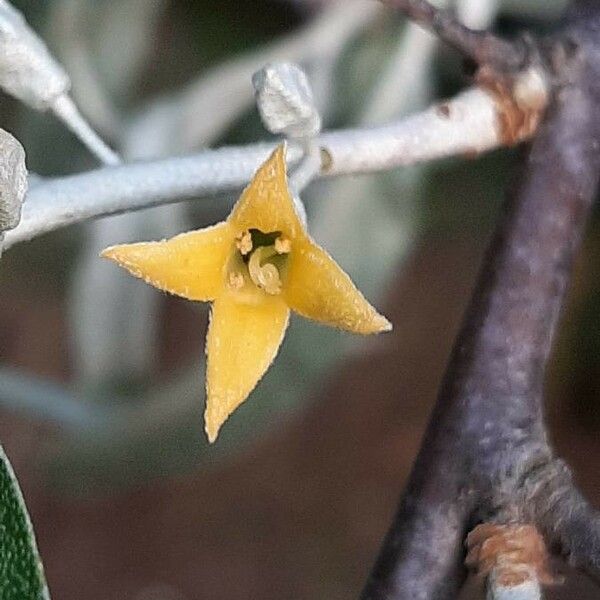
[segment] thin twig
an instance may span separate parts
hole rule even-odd
[[[241,147],[231,147],[205,151],[193,156],[168,159],[104,168],[77,175],[40,181],[31,187],[24,205],[21,223],[5,237],[4,248],[64,226],[88,219],[196,197],[236,190],[244,186],[274,146],[260,143]],[[507,140],[502,125],[502,106],[493,95],[479,88],[471,88],[449,101],[434,106],[423,112],[379,128],[327,132],[315,140],[322,153],[324,167],[319,175],[325,176],[374,172],[455,155],[474,156],[497,147],[524,139],[534,132],[530,130],[520,131],[520,138]],[[291,145],[288,156],[292,165],[298,161],[302,153],[300,146]]]
[[[435,7],[425,0],[381,0],[384,4],[399,10],[416,23],[436,33],[438,37],[478,64],[484,64],[496,67],[502,70],[513,71],[521,69],[524,65],[527,57],[525,44],[509,42],[486,31],[474,31],[463,25],[449,12]]]
[[[106,165],[116,165],[121,163],[121,158],[103,141],[82,116],[75,104],[69,96],[63,95],[56,99],[52,107],[54,113],[79,139],[96,156]]]
[[[32,376],[20,371],[0,366],[0,403],[4,409],[9,409],[21,414],[25,414],[30,418],[33,414],[37,419],[53,422],[60,426],[79,430],[86,429],[90,430],[99,425],[105,420],[104,410],[90,403],[81,402],[79,398],[71,394],[59,384],[52,383],[46,379]]]

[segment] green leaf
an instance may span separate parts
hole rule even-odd
[[[5,600],[48,600],[49,596],[31,522],[18,483],[11,465],[2,447],[0,445],[0,599]]]

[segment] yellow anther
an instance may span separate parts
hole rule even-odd
[[[281,290],[281,281],[278,269],[274,264],[270,263],[261,264],[261,260],[267,260],[276,254],[272,247],[258,247],[252,254],[248,263],[248,271],[254,284],[269,294],[274,295],[280,294]]]
[[[291,249],[291,242],[288,238],[282,237],[277,237],[274,244],[275,249],[278,254],[286,254],[290,253]]]
[[[246,231],[236,238],[236,247],[244,257],[251,252],[253,247],[252,237],[249,231]]]
[[[229,283],[230,287],[237,290],[241,289],[244,285],[244,278],[241,272],[231,271],[229,274]]]

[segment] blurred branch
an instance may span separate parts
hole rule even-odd
[[[412,21],[436,33],[438,37],[478,64],[485,64],[499,69],[512,71],[521,69],[527,58],[526,46],[522,43],[511,43],[487,31],[474,31],[463,25],[449,12],[435,7],[425,0],[380,0],[385,4],[400,11]]]
[[[351,273],[370,273],[362,281],[363,291],[367,296],[380,293],[381,287],[394,276],[417,236],[418,223],[428,169],[425,164],[419,168],[397,170],[382,176],[342,177],[320,185],[318,189],[320,197],[327,197],[327,202],[318,202],[312,206],[311,231],[315,238],[321,240],[332,254],[346,255],[346,266]],[[431,104],[434,92],[433,58],[439,46],[437,38],[413,23],[404,23],[395,21],[390,35],[395,44],[386,51],[385,59],[377,62],[377,78],[362,102],[355,127],[380,126],[420,110]],[[364,250],[349,257],[346,251],[349,230],[356,244]],[[370,228],[357,228],[355,224],[367,220],[370,224]],[[372,51],[367,48],[363,51],[368,55]],[[372,231],[378,231],[377,237],[372,235]],[[472,3],[482,0],[468,0]],[[366,197],[373,201],[365,202]]]
[[[102,423],[105,419],[105,414],[92,405],[84,403],[68,393],[61,385],[52,383],[45,379],[39,379],[21,372],[5,367],[0,367],[0,405],[7,408],[52,421],[61,426],[79,429],[90,429]]]
[[[74,373],[79,386],[91,398],[112,401],[105,392],[107,385],[126,376],[144,379],[155,370],[157,357],[157,339],[162,298],[146,286],[139,286],[97,259],[100,251],[123,240],[144,238],[161,239],[188,229],[184,204],[131,213],[89,223],[83,233],[81,246],[71,283],[68,303]],[[49,29],[61,48],[61,59],[69,68],[78,101],[97,125],[101,124],[118,146],[125,160],[145,160],[179,153],[175,143],[182,137],[172,134],[166,140],[159,127],[130,126],[117,107],[124,99],[131,100],[138,84],[154,71],[152,57],[161,17],[167,5],[166,0],[108,0],[101,3],[85,0],[63,0],[57,3]]]
[[[229,147],[201,152],[197,155],[105,168],[81,174],[41,181],[31,188],[24,206],[21,224],[6,236],[4,248],[60,227],[92,218],[237,189],[245,185],[259,165],[268,155],[274,145],[258,143],[242,147]],[[379,128],[326,132],[315,140],[321,151],[322,162],[320,176],[368,173],[455,155],[473,156],[496,147],[515,143],[530,136],[534,132],[531,126],[508,132],[503,125],[512,111],[539,114],[545,104],[546,92],[543,76],[536,72],[516,79],[514,90],[519,90],[519,101],[509,105],[493,93],[480,88],[473,88],[444,103],[436,105],[423,112]],[[303,153],[299,145],[291,145],[289,155],[290,160],[294,165]],[[531,118],[523,121],[534,126],[538,120]]]
[[[111,95],[101,81],[99,72],[94,63],[99,54],[90,47],[89,35],[84,25],[94,23],[94,30],[97,31],[97,22],[103,20],[90,14],[90,2],[76,0],[59,0],[51,4],[48,24],[46,31],[51,37],[51,42],[59,58],[69,74],[73,85],[72,94],[80,108],[91,120],[94,126],[105,136],[113,140],[117,139],[123,127],[122,118]],[[130,60],[128,55],[125,60]]]
[[[438,46],[437,39],[416,25],[407,23],[402,35],[398,37],[398,45],[390,55],[387,64],[382,65],[378,80],[363,105],[359,123],[363,126],[381,125],[410,111],[427,105],[431,100],[431,74],[430,67],[434,52]],[[405,85],[409,80],[412,85]]]
[[[571,270],[597,191],[600,168],[600,53],[600,7],[595,1],[576,2],[567,22],[544,47],[562,59],[554,62],[555,76],[563,85],[555,90],[548,116],[539,129],[524,161],[522,173],[506,204],[464,320],[423,444],[400,504],[362,597],[367,600],[454,598],[464,578],[464,539],[469,528],[479,521],[537,525],[561,543],[561,550],[585,569],[596,575],[600,564],[599,517],[583,506],[571,484],[555,474],[568,468],[555,459],[548,443],[542,412],[544,373]],[[578,47],[575,53],[565,53],[564,44]]]
[[[160,138],[175,143],[170,152],[189,151],[201,145],[210,144],[236,119],[251,106],[254,98],[252,88],[248,84],[250,75],[263,67],[266,63],[287,61],[299,63],[304,66],[316,61],[321,64],[334,62],[348,42],[354,36],[380,13],[381,9],[377,4],[358,0],[345,0],[341,2],[329,2],[315,17],[299,30],[253,52],[236,57],[210,70],[188,84],[180,91],[154,100],[135,118],[133,127],[143,127],[154,132],[160,132]]]

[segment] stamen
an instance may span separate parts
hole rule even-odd
[[[266,260],[274,256],[275,252],[273,248],[265,247],[258,247],[252,254],[248,263],[248,271],[253,282],[267,293],[275,296],[281,292],[281,281],[278,269],[274,264],[270,263],[261,264],[261,260]]]
[[[236,238],[236,247],[240,252],[242,256],[245,256],[251,252],[253,248],[253,245],[251,233],[248,231],[244,231],[241,235]]]
[[[290,253],[291,249],[291,242],[288,238],[282,237],[277,237],[274,244],[275,249],[278,254],[286,254]]]
[[[232,270],[229,274],[229,283],[230,287],[237,290],[242,288],[244,285],[244,276],[240,273]]]

